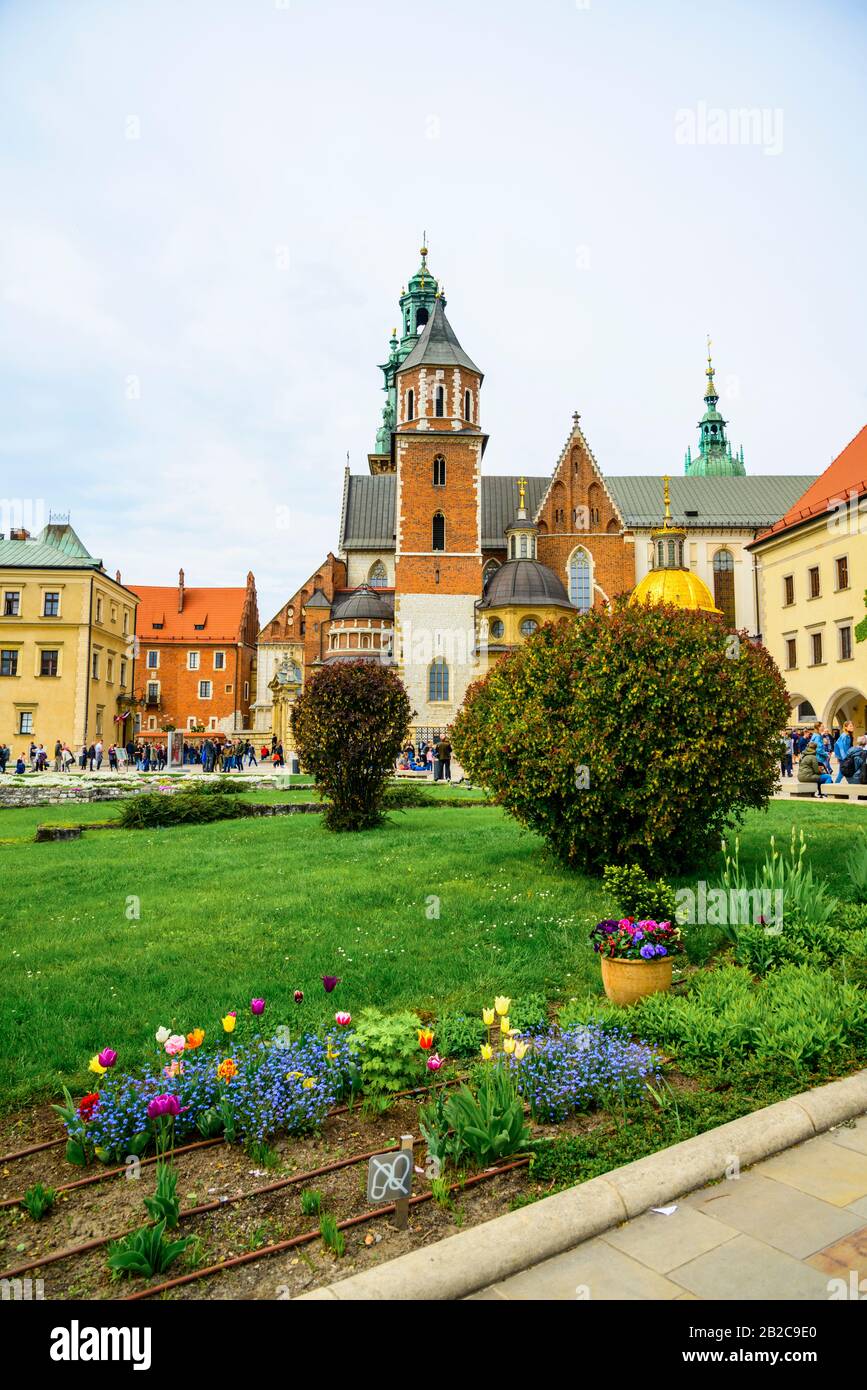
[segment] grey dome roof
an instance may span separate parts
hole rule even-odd
[[[393,621],[393,601],[391,596],[381,596],[369,586],[363,585],[345,597],[336,598],[332,606],[332,621],[363,618],[389,622]]]
[[[518,606],[537,605],[560,606],[575,611],[563,584],[553,571],[535,559],[517,559],[503,564],[490,579],[485,595],[480,607],[484,609],[511,605]]]

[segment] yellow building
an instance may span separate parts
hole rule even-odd
[[[867,572],[867,430],[866,426],[783,517],[748,546],[756,558],[761,638],[782,672],[790,694],[792,724],[804,725],[819,719],[830,728],[851,719],[857,736],[867,728],[867,642],[857,643],[855,628],[863,620]]]
[[[123,721],[125,703],[133,693],[137,595],[106,573],[101,561],[90,555],[69,524],[49,523],[35,539],[25,530],[14,530],[0,541],[0,742],[10,746],[12,762],[33,743],[43,744],[53,762],[55,741],[67,742],[73,753],[101,739],[105,746],[124,741],[133,724],[131,714]]]

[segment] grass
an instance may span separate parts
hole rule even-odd
[[[569,872],[496,808],[394,811],[380,831],[338,837],[323,830],[319,817],[291,817],[151,831],[113,831],[66,843],[0,845],[0,1046],[6,1070],[5,1107],[56,1092],[62,1083],[87,1087],[87,1059],[105,1045],[117,1048],[123,1067],[134,1067],[151,1055],[157,1026],[214,1029],[228,1008],[243,1010],[256,994],[268,999],[267,1022],[311,1027],[342,1007],[354,1012],[367,1004],[432,1012],[477,1007],[496,993],[566,998],[600,988],[597,963],[586,941],[589,925],[612,909],[599,883]],[[845,887],[843,863],[854,830],[864,819],[854,807],[780,802],[750,817],[742,834],[742,863],[760,862],[770,833],[786,838],[793,823],[805,827],[814,866],[841,893]],[[32,826],[39,820],[106,818],[109,805],[38,808]],[[336,992],[326,998],[319,979],[326,972],[343,977]],[[31,811],[3,811],[1,827]],[[300,987],[306,995],[302,1007],[294,1006],[291,993]],[[287,794],[252,793],[257,800]]]

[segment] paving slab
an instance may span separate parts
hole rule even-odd
[[[867,1278],[867,1225],[850,1235],[810,1257],[806,1262],[813,1267],[830,1275],[846,1277],[854,1270],[857,1274],[859,1280]]]
[[[739,1234],[737,1229],[685,1205],[679,1205],[671,1216],[650,1212],[618,1228],[605,1233],[603,1239],[615,1248],[643,1263],[659,1273],[664,1274]]]
[[[748,1235],[740,1235],[671,1272],[669,1279],[704,1300],[720,1299],[725,1301],[796,1300],[823,1301],[828,1299],[828,1276]]]
[[[857,1214],[820,1199],[767,1176],[763,1164],[750,1172],[707,1190],[704,1199],[692,1206],[696,1212],[756,1238],[789,1255],[803,1259],[858,1229],[864,1222]]]
[[[835,1142],[823,1135],[765,1160],[756,1167],[755,1171],[838,1206],[844,1206],[867,1196],[867,1156]]]
[[[861,1118],[847,1125],[842,1125],[829,1133],[828,1137],[839,1145],[867,1155],[867,1120]]]
[[[680,1287],[600,1239],[593,1239],[566,1253],[544,1262],[495,1286],[496,1292],[510,1300],[580,1301],[641,1300],[673,1300],[683,1291]]]

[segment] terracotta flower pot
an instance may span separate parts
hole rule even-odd
[[[652,960],[629,960],[602,955],[600,959],[603,985],[607,998],[616,1005],[626,1006],[647,995],[670,989],[672,982],[672,956],[658,957]]]

